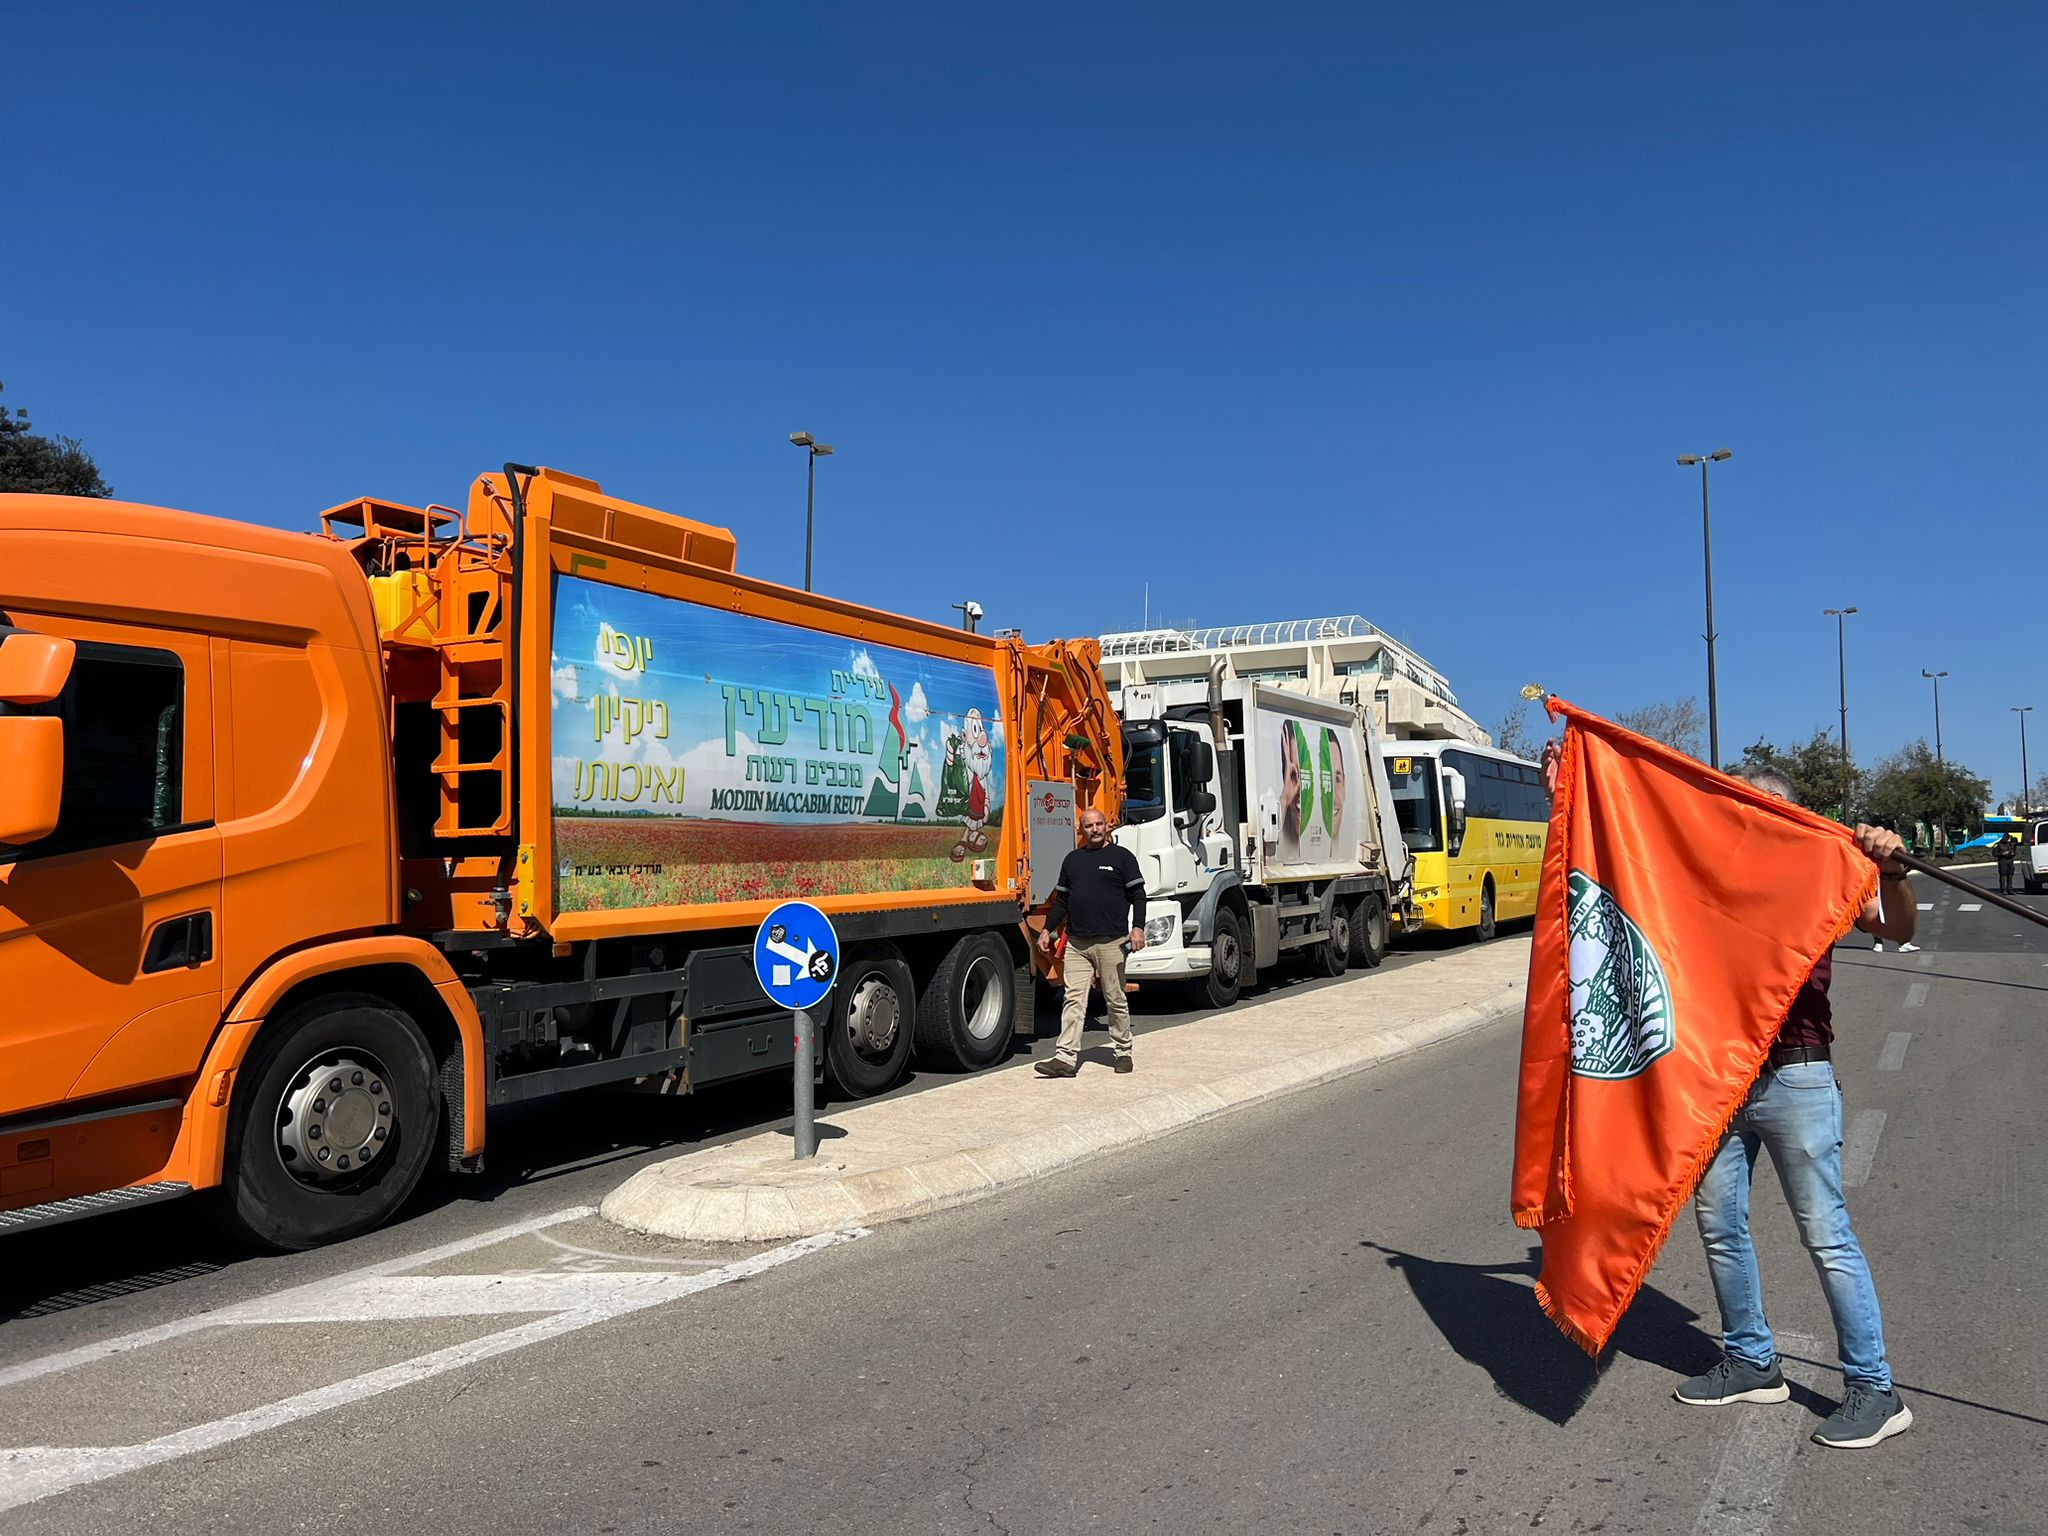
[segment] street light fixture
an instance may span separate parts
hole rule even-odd
[[[814,519],[815,468],[817,458],[833,455],[834,450],[831,445],[817,442],[811,433],[801,431],[790,434],[789,442],[807,451],[807,491],[804,590],[808,592],[812,590],[812,550]]]
[[[1947,671],[1930,671],[1923,668],[1920,675],[1933,681],[1935,740],[1938,767],[1943,762],[1939,699],[1939,681],[1949,675]]]
[[[1708,479],[1710,463],[1725,461],[1732,457],[1732,450],[1724,448],[1705,455],[1681,454],[1676,459],[1681,467],[1699,466],[1701,472],[1703,545],[1705,588],[1708,710],[1710,765],[1718,770],[1720,766],[1718,743],[1718,711],[1715,660],[1716,636],[1713,613],[1711,548]]]
[[[1853,770],[1846,721],[1845,618],[1858,612],[1856,607],[1851,606],[1841,609],[1825,609],[1824,616],[1838,617],[1838,679],[1842,750],[1845,772],[1853,779]]]
[[[2021,790],[2019,798],[2019,814],[2023,817],[2028,816],[2030,796],[2029,789],[2025,714],[2031,711],[2034,706],[2016,706],[2011,708],[2013,712],[2019,715],[2020,725],[2020,740],[2022,760],[2022,773]]]

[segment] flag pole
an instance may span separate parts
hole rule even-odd
[[[2004,911],[2027,919],[2048,928],[2048,915],[2026,906],[2015,900],[1976,884],[1958,875],[1909,855],[1900,852],[1893,857],[1912,870],[1971,894],[1973,898],[1993,905]]]

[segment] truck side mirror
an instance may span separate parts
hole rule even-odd
[[[18,713],[19,708],[50,703],[61,693],[69,677],[76,650],[74,643],[59,637],[15,631],[0,638],[0,846],[34,843],[55,831],[61,807],[64,757],[63,720],[53,716],[31,716]]]
[[[1208,816],[1216,810],[1218,805],[1217,797],[1207,789],[1195,790],[1190,797],[1190,807],[1197,818]]]
[[[1211,744],[1205,741],[1197,743],[1196,752],[1196,760],[1192,775],[1195,783],[1205,785],[1214,781],[1215,773],[1215,751]]]

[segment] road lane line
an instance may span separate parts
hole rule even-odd
[[[364,1280],[422,1267],[506,1240],[596,1214],[592,1206],[574,1206],[318,1280],[211,1312],[202,1313],[40,1357],[0,1370],[0,1389],[223,1324],[230,1324],[271,1307],[299,1301]]]
[[[1879,1141],[1887,1116],[1884,1110],[1871,1109],[1858,1112],[1853,1120],[1842,1154],[1843,1182],[1846,1187],[1859,1187],[1867,1180],[1871,1172]]]
[[[1960,912],[1977,912],[1983,910],[1983,903],[1960,903],[1957,909]]]
[[[219,1447],[534,1344],[672,1300],[760,1274],[829,1247],[869,1235],[859,1228],[807,1238],[699,1274],[650,1276],[666,1283],[618,1295],[435,1351],[367,1373],[138,1444],[102,1447],[23,1447],[0,1450],[0,1512],[82,1486]],[[416,1282],[488,1279],[492,1277],[416,1277]],[[545,1279],[592,1280],[598,1276],[551,1277]]]
[[[1934,910],[1934,904],[1930,902],[1917,903],[1917,910],[1924,912]]]
[[[1907,1008],[1918,1008],[1923,1006],[1929,993],[1929,983],[1922,981],[1911,983],[1905,995],[1903,1006]]]
[[[1790,1470],[1802,1432],[1809,1427],[1807,1416],[1789,1406],[1739,1410],[1734,1428],[1692,1530],[1695,1536],[1767,1536],[1776,1514],[1776,1496]],[[1820,1342],[1803,1335],[1781,1332],[1775,1336],[1778,1347],[1807,1357],[1819,1354]]]
[[[1902,1068],[1912,1036],[1910,1032],[1899,1031],[1889,1034],[1877,1064],[1879,1071],[1897,1071]]]

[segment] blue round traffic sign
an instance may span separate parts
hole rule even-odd
[[[758,981],[771,1000],[781,1006],[798,1010],[814,1007],[828,995],[838,972],[839,948],[837,937],[826,914],[807,902],[783,902],[759,925],[754,946],[754,963]]]

